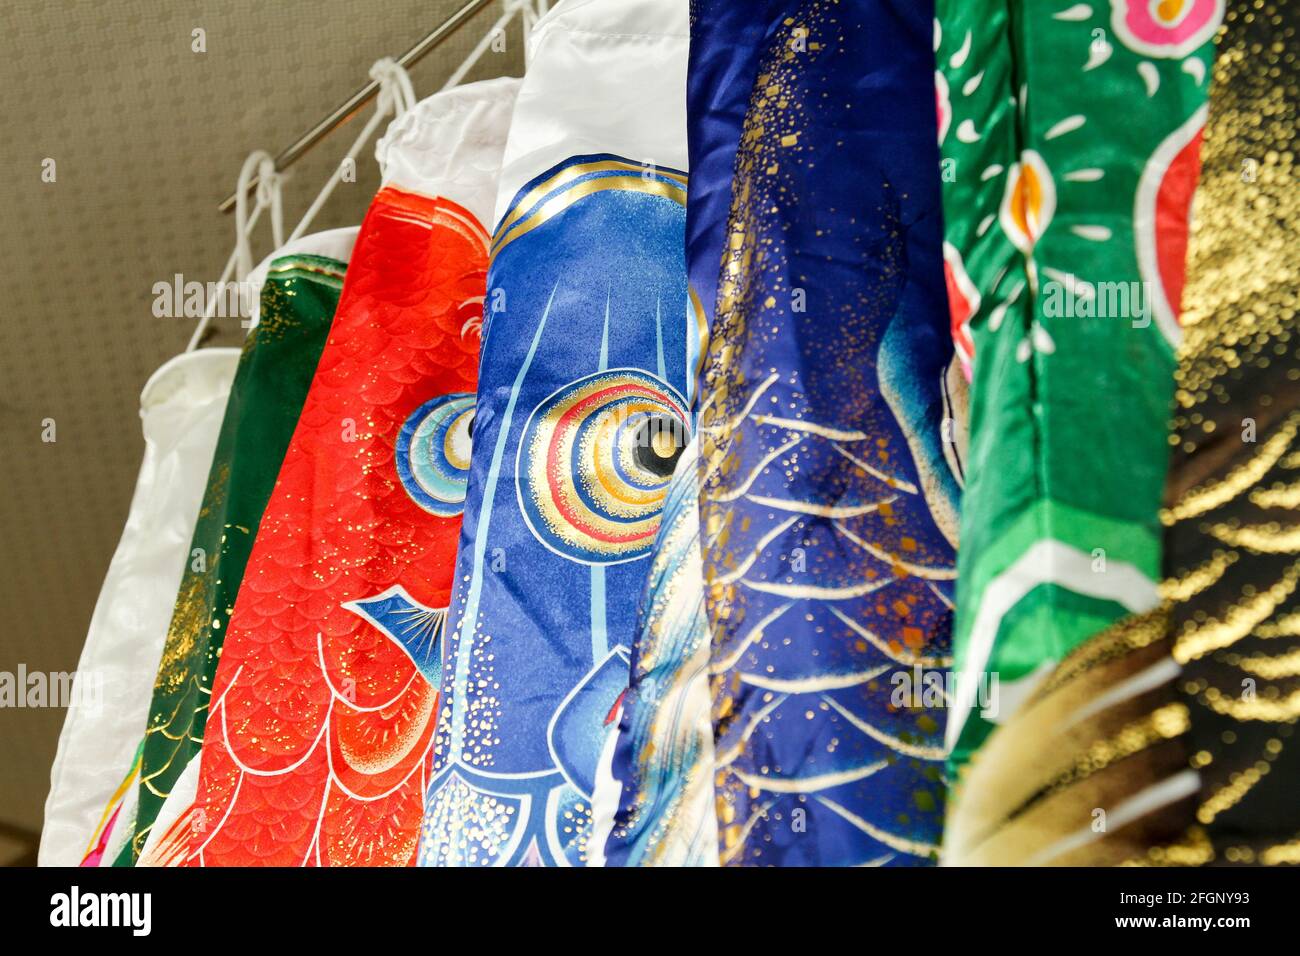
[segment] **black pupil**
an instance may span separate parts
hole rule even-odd
[[[649,418],[638,429],[635,445],[635,458],[638,465],[655,475],[667,478],[671,475],[687,441],[686,425],[672,416],[657,415]]]

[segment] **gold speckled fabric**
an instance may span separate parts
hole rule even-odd
[[[839,3],[816,0],[739,5],[729,0],[695,5],[688,98],[693,157],[738,141],[710,341],[700,382],[700,531],[710,658],[720,863],[727,866],[927,865],[936,858],[943,817],[943,683],[949,663],[961,466],[951,436],[953,354],[945,309],[932,57],[933,7],[915,0]],[[712,87],[713,74],[742,87],[744,112],[727,115],[708,105],[732,100]],[[741,47],[745,19],[760,20],[765,32]]]

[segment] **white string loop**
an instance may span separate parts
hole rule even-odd
[[[291,242],[304,234],[343,177],[345,170],[350,167],[354,170],[357,157],[390,112],[395,120],[416,104],[414,88],[407,71],[391,58],[386,57],[374,62],[368,74],[380,85],[375,110],[342,160],[335,168],[329,179],[318,194],[289,237]]]
[[[275,169],[274,161],[267,155],[259,164],[257,195],[257,204],[263,208],[270,207],[273,243],[277,249],[284,244],[282,196],[282,188],[285,176]]]
[[[459,85],[490,47],[496,37],[502,33],[516,15],[521,15],[525,24],[525,59],[527,55],[527,33],[530,28],[526,21],[531,9],[531,0],[503,0],[503,13],[488,30],[457,69],[450,76],[441,89],[446,90]]]
[[[236,193],[236,242],[217,283],[218,289],[222,289],[233,277],[242,282],[252,270],[250,237],[264,209],[271,209],[273,240],[278,247],[283,244],[282,199],[283,176],[275,171],[273,159],[262,149],[249,154],[241,168]],[[208,297],[203,316],[197,324],[186,347],[186,353],[197,349],[215,314],[218,302],[222,295]],[[250,214],[246,205],[253,169],[257,170],[258,179],[253,210]]]
[[[236,197],[236,241],[235,256],[237,281],[242,281],[253,269],[251,248],[249,240],[253,223],[249,217],[247,205],[252,176],[256,169],[258,177],[258,185],[255,192],[256,206],[253,216],[257,215],[265,208],[271,208],[273,240],[277,247],[283,244],[282,186],[283,178],[275,169],[274,161],[265,150],[254,150],[246,159],[239,174]]]
[[[380,98],[387,97],[396,117],[401,115],[415,105],[417,101],[412,82],[407,71],[389,56],[376,61],[369,70],[369,77],[380,84]]]
[[[241,283],[253,269],[250,235],[264,209],[271,209],[273,240],[277,249],[287,244],[283,233],[282,189],[284,175],[276,171],[272,157],[262,149],[249,154],[241,169],[236,192],[236,245],[227,262],[219,283],[222,287],[234,275]],[[380,85],[375,110],[344,157],[287,239],[290,243],[303,235],[343,177],[345,171],[376,132],[384,118],[390,115],[395,119],[416,105],[417,99],[409,73],[391,57],[384,57],[373,64],[368,75]],[[444,85],[443,90],[459,85],[517,14],[521,17],[525,64],[529,58],[528,37],[538,18],[546,13],[549,6],[547,0],[503,0],[503,12]],[[215,297],[208,305],[186,348],[187,353],[197,348],[215,313]],[[247,201],[254,169],[258,177],[254,209],[249,213]]]

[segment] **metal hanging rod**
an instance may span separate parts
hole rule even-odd
[[[275,157],[274,164],[277,172],[287,169],[327,134],[345,121],[377,95],[380,83],[372,80],[354,94]],[[463,6],[404,53],[396,61],[400,66],[408,68],[420,61],[423,57],[455,32],[476,14],[495,0],[469,0]],[[229,213],[236,205],[238,195],[232,192],[218,207],[222,213]],[[249,184],[250,192],[257,187],[259,177],[253,177]]]

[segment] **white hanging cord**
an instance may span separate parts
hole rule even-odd
[[[408,72],[391,58],[382,58],[372,66],[369,75],[380,84],[375,110],[348,151],[345,159],[336,166],[331,176],[290,235],[289,241],[293,241],[304,234],[343,177],[344,171],[350,164],[354,164],[363,147],[372,137],[385,117],[391,110],[394,119],[415,106],[417,99]],[[530,25],[527,19],[533,15],[532,0],[503,0],[503,13],[444,85],[444,90],[458,85],[515,16],[522,14],[525,20],[525,38]]]
[[[390,58],[383,58],[372,65],[369,75],[380,84],[375,110],[346,154],[345,159],[338,164],[328,180],[289,237],[290,242],[303,235],[343,177],[345,169],[351,166],[354,170],[357,157],[391,111],[394,119],[414,107],[416,100],[413,86],[407,71]]]
[[[216,303],[216,297],[212,297],[205,308],[205,313],[197,325],[185,350],[190,353],[197,348],[215,313]],[[218,284],[219,288],[224,286],[231,278],[235,270],[238,253],[237,249],[231,252]],[[261,206],[254,211],[249,223],[250,228],[256,223],[261,211]]]
[[[238,188],[236,223],[236,244],[229,257],[216,286],[221,290],[235,276],[241,282],[251,269],[251,251],[249,239],[264,209],[271,208],[273,240],[278,246],[283,244],[283,229],[281,199],[281,177],[274,172],[272,159],[265,151],[255,151],[246,160],[241,170]],[[197,349],[214,316],[222,295],[208,297],[203,316],[197,324],[185,349],[187,353]],[[246,202],[248,179],[254,166],[258,167],[259,181],[254,209],[248,214]]]
[[[255,169],[259,179],[256,195],[257,210],[270,207],[272,215],[273,240],[277,247],[283,244],[283,222],[281,198],[282,177],[275,172],[273,159],[265,150],[254,150],[245,160],[238,178],[236,210],[236,279],[242,282],[253,269],[252,255],[249,239],[251,228],[248,220],[247,195],[250,182]]]
[[[395,115],[399,116],[416,105],[417,101],[412,82],[406,69],[390,57],[384,57],[374,63],[369,72],[371,78],[380,83],[380,96],[387,87],[395,111]]]
[[[442,90],[450,89],[460,84],[473,67],[490,47],[496,37],[502,33],[516,15],[522,15],[525,21],[531,11],[530,0],[503,0],[503,13],[484,35],[462,63],[442,86]],[[525,52],[528,47],[525,42]]]
[[[271,211],[271,221],[273,241],[277,249],[284,244],[284,233],[282,199],[282,190],[283,176],[275,170],[273,161],[268,158],[260,164],[257,192],[259,206],[263,208],[269,207]]]

